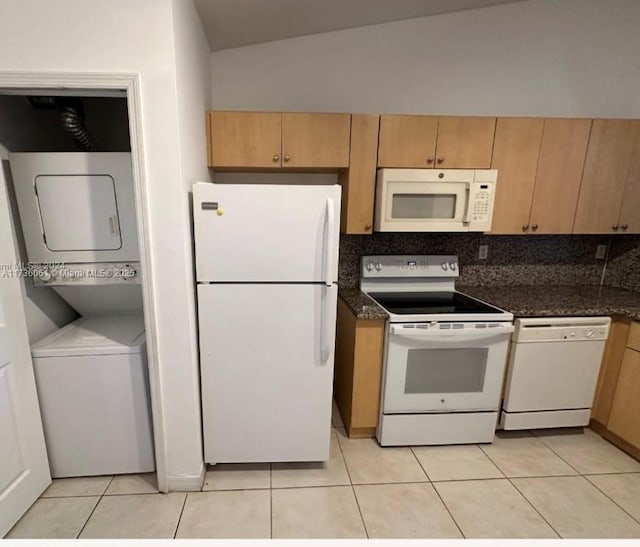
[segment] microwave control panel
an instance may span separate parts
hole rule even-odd
[[[469,200],[468,216],[467,219],[472,230],[483,231],[489,231],[491,227],[491,223],[495,192],[495,183],[486,181],[488,182],[475,182],[471,184]]]

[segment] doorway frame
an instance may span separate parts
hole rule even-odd
[[[154,278],[151,258],[152,254],[150,246],[150,216],[148,208],[148,198],[149,182],[145,170],[142,121],[141,116],[141,78],[139,73],[106,72],[96,73],[52,72],[0,72],[0,90],[25,89],[79,91],[120,90],[126,93],[128,114],[134,189],[142,282],[144,322],[146,333],[146,346],[152,414],[157,483],[159,492],[169,492],[168,451],[166,441],[166,422],[161,373],[158,357],[157,321],[154,290],[152,281]]]

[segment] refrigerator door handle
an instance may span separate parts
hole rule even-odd
[[[332,256],[333,258],[333,245],[335,237],[335,215],[334,202],[332,198],[327,198],[326,205],[326,217],[324,259],[324,266],[325,270],[324,275],[324,282],[327,287],[330,287],[334,281],[333,276],[334,266]]]
[[[329,291],[323,288],[324,294],[322,297],[323,301],[321,316],[320,349],[320,364],[323,365],[327,363],[330,355],[330,338],[333,324],[331,326],[329,319],[331,315],[331,311],[329,308],[331,299],[329,297]]]

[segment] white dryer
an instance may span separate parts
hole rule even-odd
[[[82,317],[31,346],[42,417],[52,477],[67,477],[109,474],[151,472],[155,467],[147,368],[145,355],[144,319],[140,315],[120,316]]]
[[[15,192],[29,260],[33,263],[81,263],[139,261],[131,153],[83,153],[11,153],[10,163]]]

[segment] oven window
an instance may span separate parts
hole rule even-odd
[[[488,348],[458,348],[454,349],[411,349],[408,352],[404,392],[407,394],[479,393],[483,391],[487,364]]]
[[[455,216],[455,211],[457,194],[428,194],[424,193],[412,194],[394,193],[392,197],[392,218],[397,219],[453,219]]]

